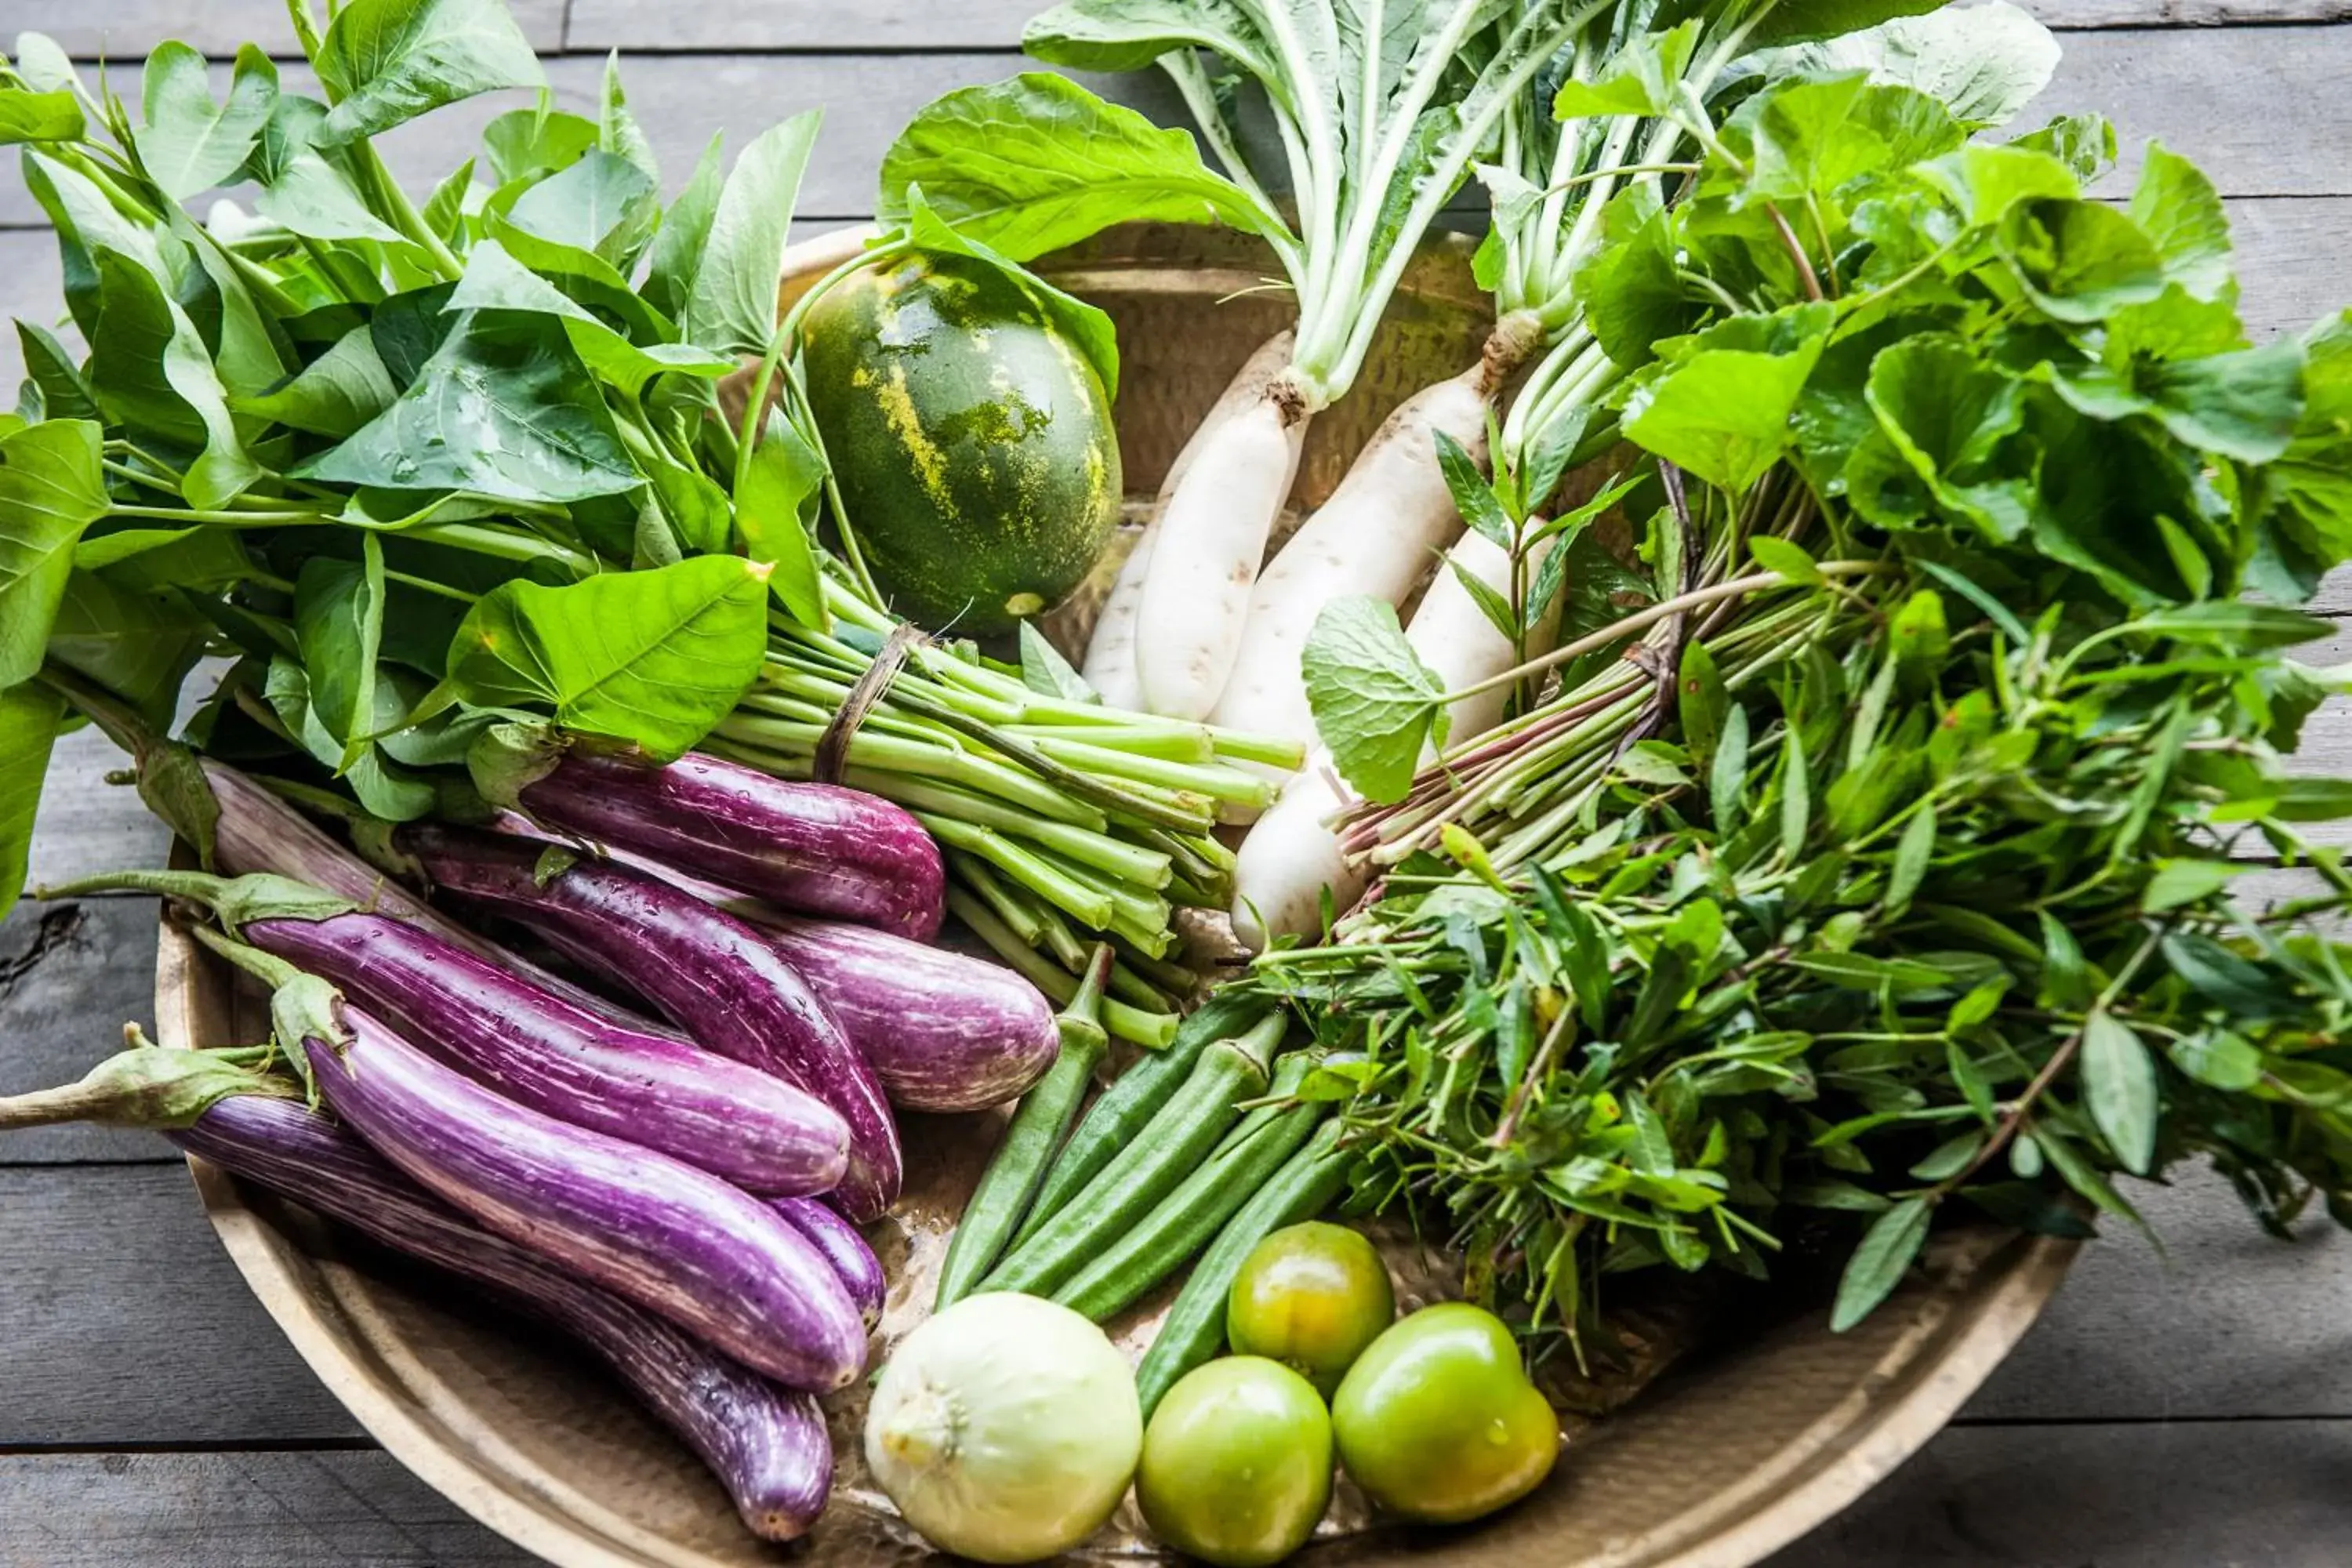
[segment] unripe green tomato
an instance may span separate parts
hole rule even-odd
[[[1146,1430],[1136,1485],[1139,1502],[1154,1535],[1176,1550],[1223,1568],[1256,1568],[1277,1562],[1306,1543],[1326,1509],[1332,1483],[1332,1432],[1321,1398],[1297,1373],[1265,1358],[1236,1356],[1208,1363],[1180,1380],[1160,1401]]]
[[[1523,1497],[1546,1478],[1559,1455],[1559,1427],[1554,1413],[1526,1375],[1517,1343],[1506,1326],[1490,1313],[1466,1303],[1448,1302],[1413,1311],[1381,1336],[1351,1367],[1332,1401],[1333,1427],[1341,1462],[1359,1486],[1381,1507],[1417,1522],[1454,1523],[1478,1518]]]
[[[1394,1320],[1394,1300],[1387,1270],[1376,1249],[1360,1233],[1343,1226],[1313,1222],[1279,1228],[1260,1241],[1245,1258],[1228,1296],[1227,1337],[1235,1354],[1265,1356],[1297,1370],[1328,1397],[1354,1362]]]

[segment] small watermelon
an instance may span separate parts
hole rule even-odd
[[[807,394],[859,543],[894,610],[925,627],[986,636],[1053,606],[1083,581],[1118,523],[1122,472],[1108,395],[1091,363],[1051,323],[1022,279],[967,257],[918,254],[853,274],[813,306],[803,330]]]

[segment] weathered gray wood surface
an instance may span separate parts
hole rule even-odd
[[[1775,1559],[1774,1568],[2341,1568],[2352,1552],[2352,1240],[2320,1224],[2292,1247],[2258,1235],[2219,1180],[2200,1174],[2146,1195],[2165,1254],[2127,1233],[2090,1249],[2047,1317],[1948,1433],[1849,1515]],[[218,1250],[168,1145],[150,1135],[64,1129],[15,1136],[0,1151],[0,1560],[6,1568],[265,1568],[317,1563],[500,1568],[527,1562],[372,1449],[279,1338]],[[2103,108],[2117,117],[2129,146],[2152,134],[2205,163],[2231,202],[2250,323],[2261,336],[2294,329],[2352,297],[2352,0],[2036,0],[2032,8],[2067,33],[2068,63],[2042,109]],[[940,90],[1024,68],[1012,48],[1032,0],[873,0],[850,7],[788,0],[518,0],[562,103],[585,108],[606,48],[629,50],[632,99],[677,178],[717,128],[732,139],[812,102],[829,105],[825,139],[801,207],[812,226],[868,212],[874,161],[908,112]],[[152,904],[92,900],[69,910],[26,906],[0,924],[0,1093],[68,1078],[110,1048],[125,1018],[151,1021]],[[28,26],[59,36],[80,58],[135,59],[158,37],[177,36],[217,53],[249,37],[289,53],[280,0],[0,0],[0,45]],[[97,782],[115,759],[87,733],[62,745],[35,852],[37,879],[154,860],[163,837],[126,792]],[[55,316],[55,252],[14,177],[0,176],[0,315]],[[394,163],[413,179],[448,167],[495,105],[475,105],[395,142]],[[2315,720],[2305,765],[2352,773],[2352,704],[2337,703]],[[2262,870],[2246,884],[2258,898],[2291,894],[2301,874]],[[2350,580],[2322,595],[2324,613],[2352,616]],[[14,384],[15,344],[0,342],[0,386]],[[2315,662],[2352,655],[2342,637],[2310,651]],[[1149,79],[1121,90],[1164,113]]]

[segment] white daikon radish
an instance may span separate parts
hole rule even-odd
[[[1268,339],[1250,355],[1180,449],[1158,491],[1149,519],[1105,601],[1089,640],[1081,674],[1108,706],[1133,710],[1144,707],[1136,665],[1136,619],[1162,517],[1172,491],[1201,448],[1208,433],[1234,414],[1261,398],[1273,377],[1288,363],[1296,335],[1286,330]]]
[[[1238,851],[1231,917],[1236,939],[1252,952],[1262,952],[1275,935],[1313,936],[1319,931],[1321,897],[1327,886],[1332,892],[1335,910],[1344,912],[1364,890],[1366,868],[1348,861],[1328,819],[1357,803],[1357,797],[1340,780],[1329,753],[1319,746],[1245,837]]]
[[[1217,725],[1311,742],[1316,733],[1301,669],[1301,653],[1320,608],[1334,598],[1361,595],[1401,605],[1428,574],[1433,559],[1462,525],[1439,465],[1435,436],[1443,431],[1484,461],[1488,400],[1494,380],[1486,363],[1461,375],[1427,386],[1397,406],[1367,443],[1333,494],[1282,548],[1256,580],[1232,677],[1210,719]]]
[[[1137,668],[1146,710],[1166,717],[1198,721],[1212,713],[1234,668],[1255,582],[1271,530],[1292,480],[1307,423],[1305,405],[1287,380],[1277,379],[1262,397],[1210,431],[1165,509],[1136,618]]]
[[[1329,888],[1335,910],[1344,913],[1363,894],[1370,868],[1344,858],[1331,818],[1360,803],[1340,779],[1327,751],[1318,746],[1303,769],[1244,838],[1237,853],[1232,919],[1237,939],[1253,951],[1261,951],[1275,935],[1318,935],[1323,890]],[[1512,643],[1493,626],[1455,575],[1456,564],[1508,599],[1510,555],[1480,534],[1465,531],[1455,542],[1405,630],[1407,641],[1448,690],[1458,690],[1511,669],[1517,656]],[[1504,716],[1507,688],[1459,699],[1450,706],[1446,744],[1452,748],[1495,727]],[[1545,650],[1549,641],[1549,618],[1528,647],[1529,657]],[[1550,547],[1547,541],[1528,552],[1530,576]],[[1434,748],[1424,748],[1423,763],[1434,761]]]

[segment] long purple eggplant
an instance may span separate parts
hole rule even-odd
[[[939,848],[910,813],[877,796],[831,784],[780,781],[749,767],[691,753],[667,766],[573,746],[547,765],[543,758],[505,779],[478,766],[486,796],[567,832],[639,853],[657,862],[795,910],[871,924],[921,942],[936,936],[944,917],[944,866]]]
[[[878,1321],[887,1300],[887,1279],[880,1261],[856,1226],[825,1201],[802,1197],[774,1199],[772,1206],[827,1258],[869,1325]]]
[[[315,1037],[302,1042],[314,1076],[331,1109],[390,1163],[488,1229],[684,1328],[727,1355],[792,1387],[825,1393],[845,1386],[863,1371],[866,1338],[858,1308],[824,1255],[764,1203],[706,1172],[614,1138],[564,1123],[513,1103],[438,1063],[356,1006],[343,1009],[349,1037],[340,1047]]]
[[[893,1103],[912,1110],[943,1112],[972,1110],[999,1104],[1021,1095],[1050,1068],[1059,1050],[1059,1038],[1052,1005],[1030,982],[997,964],[855,925],[781,916],[756,916],[763,932],[826,1005],[877,1072]]]
[[[241,771],[207,757],[200,764],[219,811],[215,827],[215,862],[226,875],[270,874],[320,887],[362,908],[416,925],[454,946],[469,951],[609,1021],[658,1033],[659,1026],[585,989],[540,968],[446,918],[327,835],[292,806]]]
[[[185,1151],[349,1226],[393,1251],[437,1266],[568,1332],[595,1352],[714,1471],[754,1534],[779,1542],[803,1534],[825,1508],[834,1458],[823,1414],[811,1394],[785,1389],[713,1351],[688,1332],[598,1287],[581,1282],[522,1247],[483,1230],[387,1163],[354,1135],[294,1100],[247,1094],[220,1100],[189,1127],[168,1135]]]
[[[45,891],[53,897],[124,887],[195,901],[212,909],[250,945],[350,994],[453,1065],[521,1105],[669,1154],[764,1195],[802,1195],[832,1191],[847,1170],[849,1134],[843,1119],[820,1100],[773,1076],[672,1037],[628,1029],[582,1010],[494,963],[404,921],[352,910],[346,901],[309,886],[268,876],[226,879],[194,871],[124,871]]]
[[[627,1030],[588,1014],[404,921],[356,912],[323,920],[254,920],[242,927],[246,941],[344,989],[445,1060],[507,1097],[542,1113],[673,1156],[761,1194],[798,1195],[833,1191],[847,1172],[851,1134],[843,1118],[819,1099],[778,1078],[680,1040]]]
[[[988,1108],[1021,1095],[1051,1065],[1060,1048],[1053,1005],[1022,975],[1000,964],[858,925],[788,915],[761,901],[657,863],[650,858],[616,847],[608,858],[752,923],[768,938],[822,1001],[878,1078],[892,1104],[909,1110],[953,1113]],[[509,812],[499,825],[501,831],[550,842],[527,820]]]
[[[520,923],[584,965],[635,990],[706,1049],[772,1073],[830,1105],[848,1128],[848,1167],[837,1193],[846,1211],[862,1221],[877,1218],[895,1202],[902,1178],[897,1131],[882,1086],[819,997],[759,931],[652,876],[599,858],[548,859],[541,842],[433,825],[409,825],[394,832],[394,847],[436,889]]]

